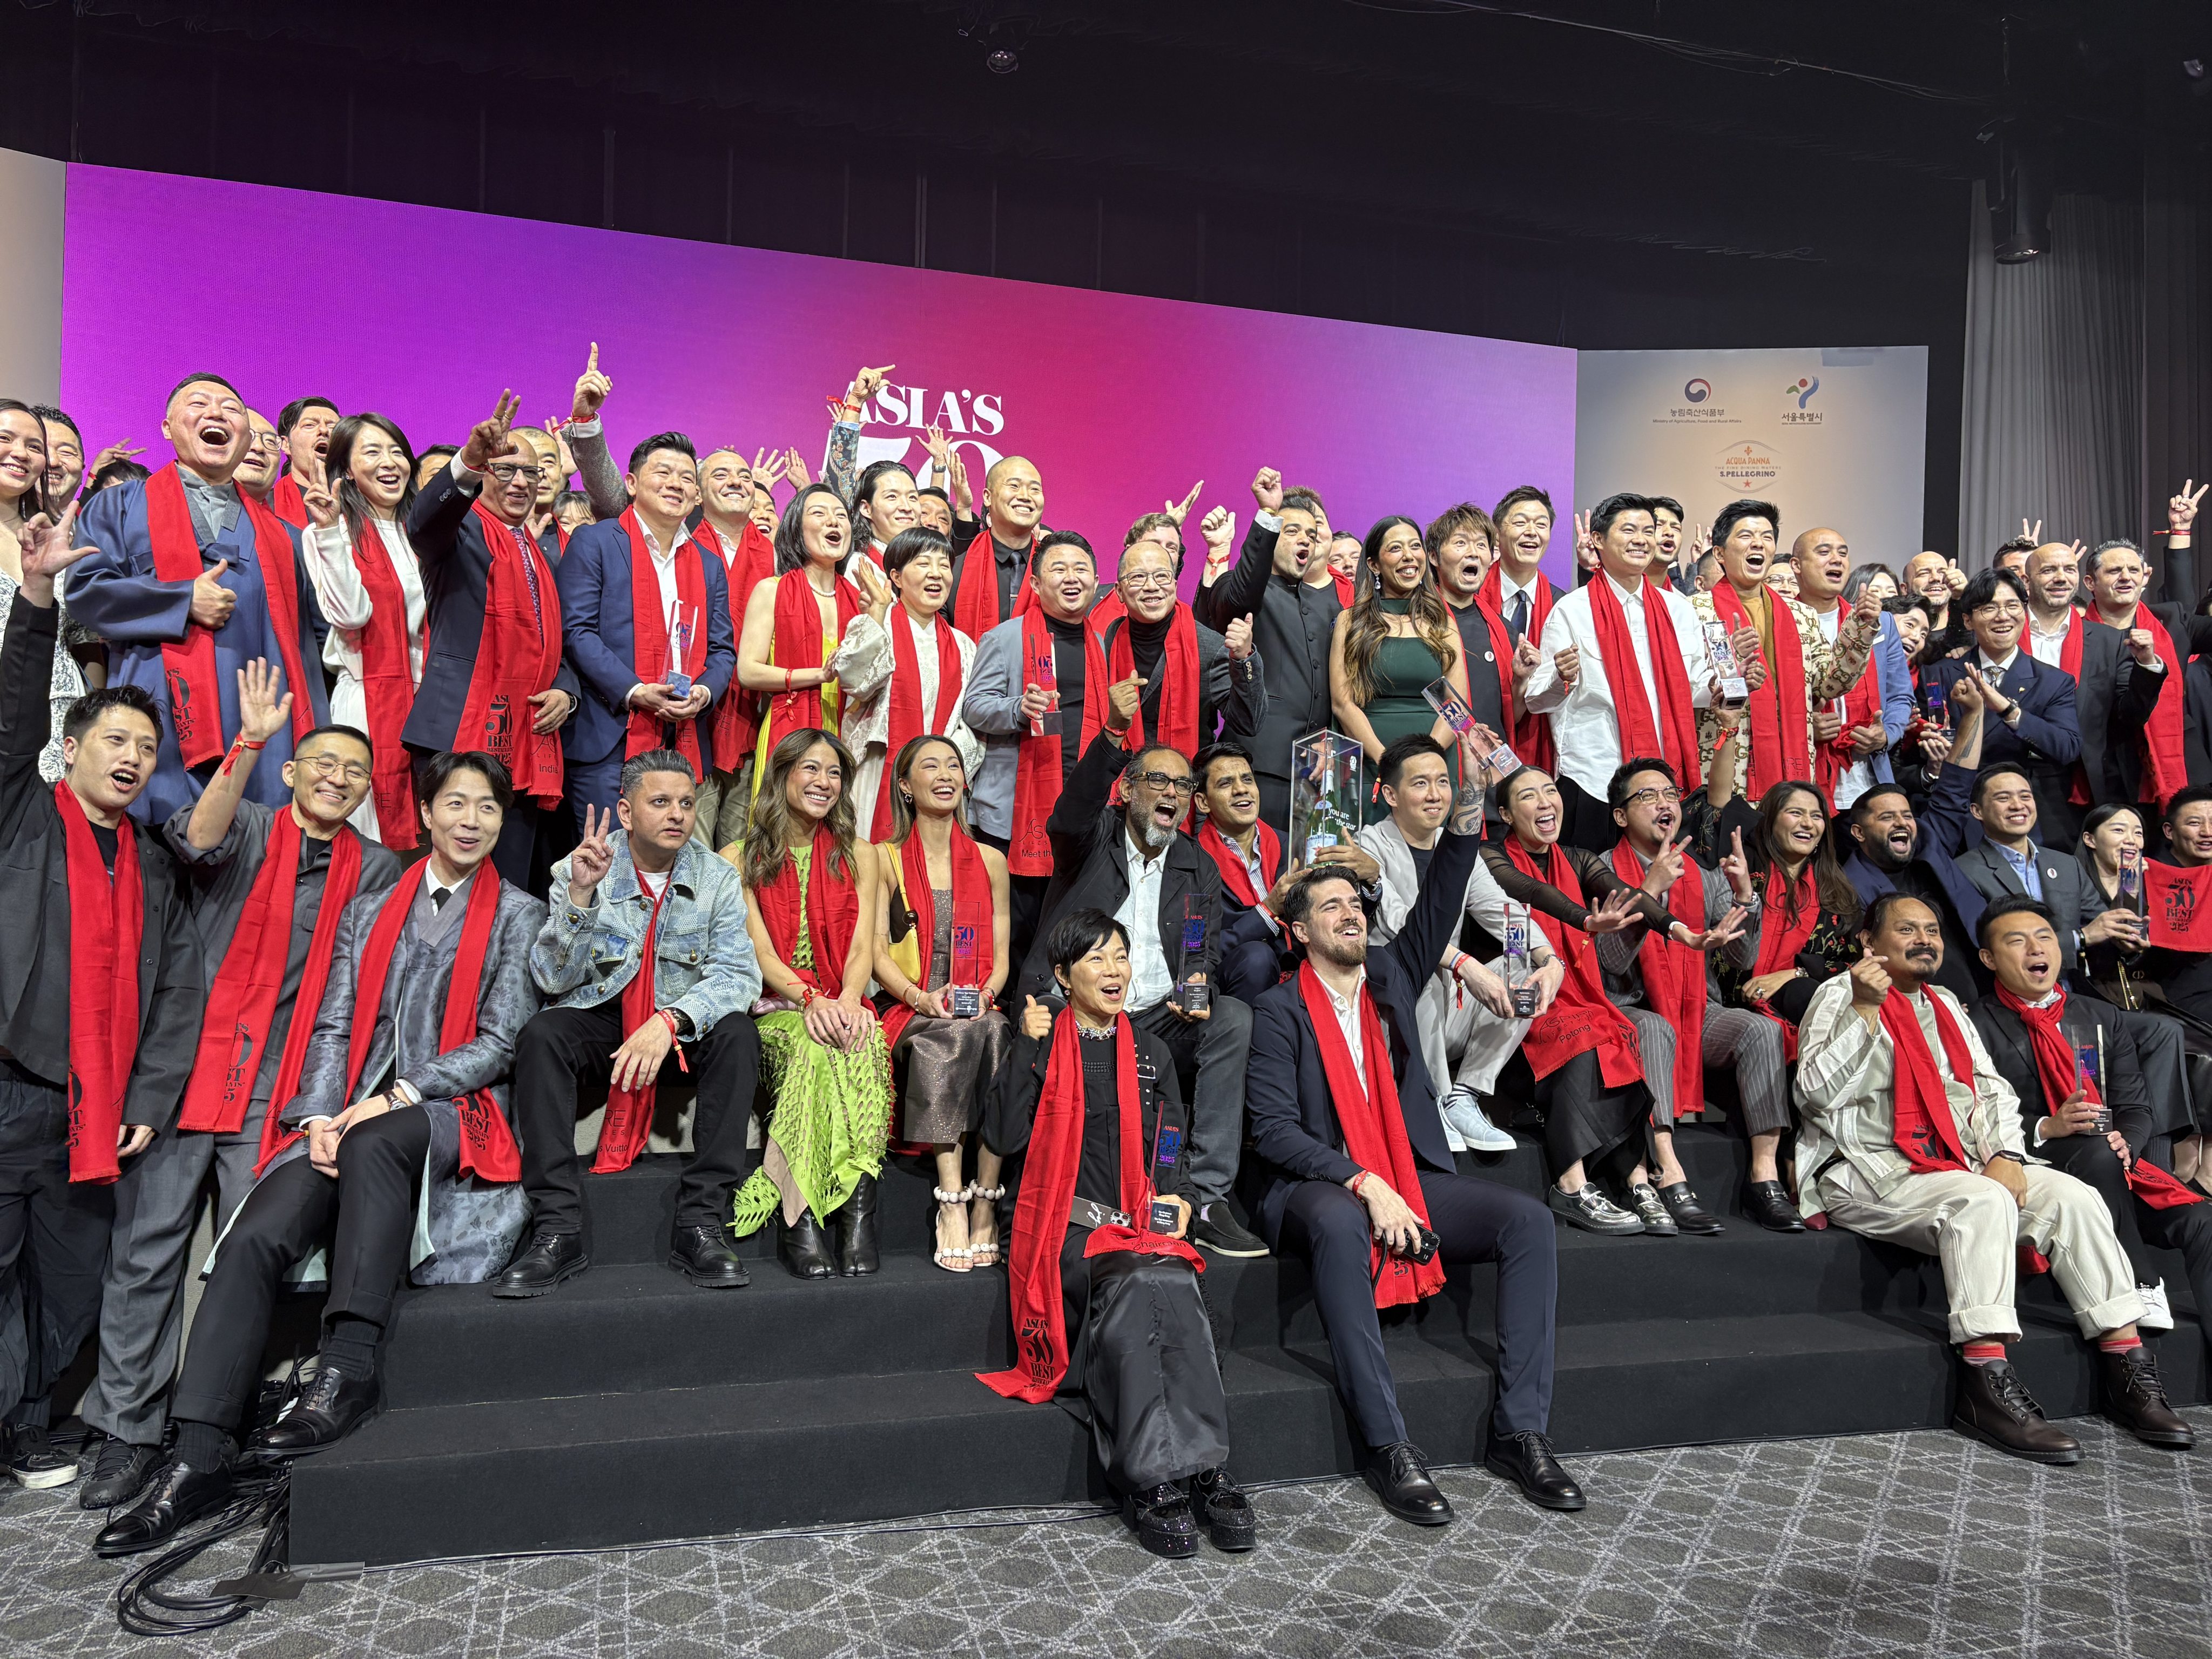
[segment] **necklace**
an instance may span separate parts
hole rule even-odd
[[[1076,1028],[1080,1037],[1090,1040],[1101,1041],[1112,1039],[1118,1035],[1118,1023],[1102,1029],[1092,1029],[1077,1017]]]

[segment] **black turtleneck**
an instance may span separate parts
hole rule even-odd
[[[1080,756],[1085,685],[1084,621],[1063,622],[1046,612],[1045,620],[1053,638],[1054,666],[1061,717],[1060,725],[1062,782],[1071,775]]]

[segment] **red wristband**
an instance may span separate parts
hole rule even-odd
[[[1356,1174],[1348,1183],[1349,1188],[1356,1196],[1361,1196],[1363,1185],[1370,1176],[1371,1172],[1363,1170]]]
[[[236,741],[235,747],[244,750],[259,751],[264,749],[266,740],[250,741],[242,735]]]

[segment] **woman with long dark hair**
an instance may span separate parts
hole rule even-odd
[[[1796,1028],[1815,988],[1858,959],[1861,905],[1856,893],[1836,859],[1827,831],[1832,814],[1826,794],[1810,781],[1791,780],[1774,784],[1761,799],[1752,830],[1742,836],[1747,863],[1761,894],[1763,908],[1759,951],[1748,974],[1724,957],[1715,963],[1726,1001],[1765,1013],[1784,1025],[1786,1057],[1796,1059]],[[1764,1152],[1754,1142],[1752,1180],[1776,1179],[1771,1146]]]
[[[419,839],[410,757],[401,736],[423,673],[428,620],[426,590],[404,524],[416,495],[414,454],[403,432],[388,416],[367,413],[343,418],[333,430],[324,458],[304,447],[295,468],[309,525],[301,542],[305,568],[330,628],[322,658],[336,677],[330,703],[331,720],[368,732],[374,747],[373,787],[350,821],[358,831],[396,850],[411,849]]]
[[[745,840],[723,851],[744,877],[747,922],[763,975],[763,998],[756,1008],[764,1082],[772,1097],[763,1163],[736,1195],[734,1231],[743,1237],[775,1216],[779,1261],[802,1279],[867,1274],[878,1271],[877,1193],[892,1104],[890,1058],[881,1026],[866,994],[874,962],[871,924],[878,908],[877,852],[857,836],[848,783],[855,768],[849,752],[834,735],[820,728],[803,728],[781,737],[763,763]]]
[[[1330,653],[1329,679],[1332,706],[1340,731],[1361,742],[1371,767],[1392,742],[1410,733],[1425,732],[1455,755],[1458,737],[1424,698],[1425,689],[1438,679],[1449,680],[1464,705],[1469,693],[1456,626],[1438,591],[1419,523],[1398,514],[1378,520],[1365,538],[1351,606],[1336,617]],[[1368,807],[1370,822],[1386,815],[1378,797]]]
[[[48,513],[45,481],[48,468],[46,427],[28,405],[11,398],[0,398],[0,630],[3,630],[22,577],[21,536],[31,520]],[[41,780],[50,783],[58,780],[64,769],[61,754],[63,722],[69,705],[87,691],[86,678],[70,649],[73,636],[86,641],[91,636],[70,623],[64,605],[54,651],[51,687],[52,716],[50,738],[39,760]]]
[[[986,1099],[1006,1051],[1010,1027],[994,1006],[1011,968],[1008,870],[1002,853],[973,841],[967,824],[967,768],[958,747],[944,736],[923,734],[904,743],[884,781],[894,809],[894,837],[878,845],[879,900],[874,921],[874,975],[884,994],[884,1027],[899,1086],[901,1139],[932,1147],[937,1170],[936,1263],[953,1273],[995,1264],[1000,1255],[995,1206],[1004,1194],[997,1152],[979,1145],[974,1183],[963,1182],[965,1143],[981,1124]]]

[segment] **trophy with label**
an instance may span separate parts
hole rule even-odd
[[[1188,975],[1199,969],[1193,965],[1202,963],[1208,933],[1204,902],[1194,895],[1185,897],[1180,945],[1181,969],[1171,998],[1176,1006],[1190,1013],[1206,1012],[1210,1006],[1210,986],[1203,980],[1191,981]]]
[[[2100,1021],[2097,1026],[2094,1043],[2076,1045],[2077,1087],[2096,1086],[2099,1092],[2098,1113],[2094,1121],[2095,1131],[2100,1135],[2109,1133],[2113,1127],[2113,1117],[2109,1099],[2105,1097],[2103,1081],[2105,1073],[2103,1031]]]
[[[1048,696],[1047,710],[1030,721],[1031,736],[1060,733],[1062,728],[1054,649],[1050,630],[1045,629],[1041,641],[1028,655],[1024,684],[1041,687]]]
[[[1727,708],[1741,708],[1748,700],[1749,690],[1727,624],[1715,619],[1703,623],[1704,640],[1713,673],[1718,680],[1723,701]]]
[[[980,907],[973,901],[956,902],[951,931],[950,969],[945,1000],[949,1013],[957,1019],[978,1018],[984,1009],[980,938]]]
[[[1503,974],[1516,1018],[1534,1018],[1538,1001],[1538,989],[1533,981],[1530,924],[1528,907],[1508,901],[1504,907],[1504,936]]]
[[[1475,730],[1477,724],[1472,713],[1447,679],[1437,679],[1425,688],[1424,697],[1457,736],[1464,737]],[[1484,763],[1500,781],[1519,769],[1521,762],[1509,744],[1501,740],[1485,757]]]
[[[681,599],[672,602],[668,621],[667,667],[663,678],[672,699],[679,702],[690,697],[694,682],[683,668],[697,623],[697,611],[696,606],[688,622],[684,617]]]
[[[1950,723],[1947,694],[1943,684],[1932,679],[1922,687],[1926,723],[1939,729],[1948,729]]]
[[[2135,849],[2124,849],[2121,852],[2118,880],[2118,894],[2132,906],[2140,908],[2142,878],[2139,854]]]
[[[1364,805],[1362,791],[1364,750],[1358,741],[1325,729],[1299,740],[1292,748],[1292,798],[1290,828],[1292,854],[1303,865],[1311,865],[1318,853],[1334,846],[1349,845],[1362,818]]]

